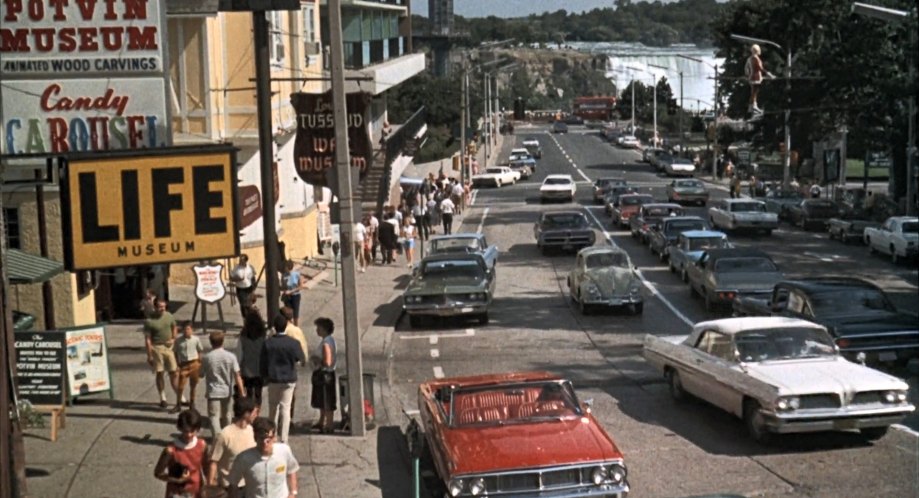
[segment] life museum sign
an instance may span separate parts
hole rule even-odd
[[[156,0],[0,0],[0,80],[2,100],[0,104],[0,152],[10,155],[29,154],[56,154],[110,150],[155,148],[170,144],[167,107],[164,19],[163,3]]]

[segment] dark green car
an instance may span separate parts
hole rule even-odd
[[[489,322],[488,309],[492,301],[495,285],[495,273],[481,254],[446,254],[429,256],[422,261],[415,271],[412,279],[403,295],[403,309],[408,316],[412,327],[420,326],[424,317],[470,316],[475,318],[483,325]]]

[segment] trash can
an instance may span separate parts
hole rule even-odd
[[[367,428],[372,430],[375,426],[375,392],[374,388],[375,374],[371,373],[363,373],[363,411]],[[341,409],[341,426],[342,430],[350,430],[350,415],[349,378],[346,374],[339,377],[339,402]]]

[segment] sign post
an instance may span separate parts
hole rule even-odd
[[[192,315],[193,324],[199,307],[199,304],[201,308],[201,327],[203,332],[207,334],[207,305],[216,303],[218,313],[221,325],[220,328],[226,333],[226,327],[222,310],[221,302],[226,293],[226,287],[221,277],[223,268],[222,264],[213,262],[210,264],[201,264],[197,265],[192,268],[196,278],[195,291],[196,301]]]

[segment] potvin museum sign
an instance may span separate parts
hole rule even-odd
[[[170,134],[166,104],[167,98],[163,2],[152,0],[0,0],[0,83],[3,97],[0,106],[0,153],[12,154],[87,152],[118,149],[144,149],[168,145]]]

